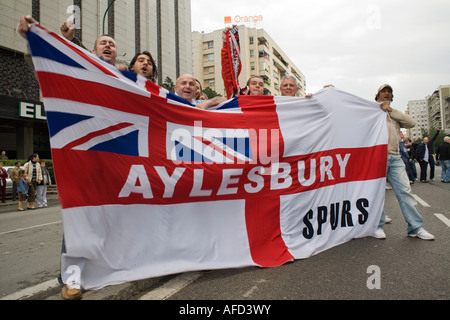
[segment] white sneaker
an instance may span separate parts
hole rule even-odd
[[[385,218],[385,223],[387,224],[392,222],[392,218],[390,218],[390,217],[386,215]]]
[[[428,233],[424,228],[421,228],[415,233],[408,234],[409,237],[415,237],[425,240],[434,240],[435,238],[432,234]]]
[[[378,239],[386,239],[386,235],[383,229],[381,228],[377,228],[377,229],[374,234],[373,237],[377,238]]]

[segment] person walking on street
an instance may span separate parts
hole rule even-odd
[[[448,183],[450,183],[450,137],[446,136],[443,143],[438,147],[438,149],[436,153],[436,157],[437,161],[441,164],[442,169],[441,178],[441,182]]]
[[[417,148],[417,152],[416,156],[420,166],[420,180],[423,184],[424,183],[428,182],[427,177],[427,173],[429,157],[429,153],[428,144],[429,140],[428,137],[424,137],[422,143],[419,144]]]
[[[404,140],[405,146],[406,147],[409,154],[410,161],[409,164],[411,176],[410,177],[411,184],[413,184],[415,180],[417,180],[416,159],[416,154],[417,144],[413,143],[409,137],[405,136]]]
[[[434,145],[435,141],[438,136],[440,132],[440,129],[438,129],[433,137],[434,138],[429,139],[429,141],[427,145],[429,155],[429,159],[428,163],[430,168],[430,180],[433,181],[434,181],[435,173],[435,156]]]
[[[21,164],[18,160],[15,164],[15,167],[11,169],[10,173],[10,177],[12,181],[12,201],[15,201],[17,198],[17,189],[20,178],[20,168]]]
[[[39,164],[39,155],[35,153],[30,156],[30,157],[28,162],[24,164],[24,169],[27,175],[27,179],[29,183],[28,201],[27,210],[35,210],[34,202],[36,201],[36,190],[37,186],[42,180],[42,172],[41,167]]]
[[[402,160],[405,164],[405,169],[409,178],[410,183],[413,183],[414,181],[413,175],[410,168],[410,165],[409,165],[412,160],[410,157],[410,155],[405,145],[405,138],[402,132],[400,135],[401,139],[400,141],[399,150]]]
[[[6,179],[8,176],[7,172],[3,167],[3,162],[0,162],[0,192],[2,204],[6,202]]]
[[[404,164],[401,158],[399,150],[400,146],[400,128],[410,128],[415,126],[415,122],[413,118],[391,107],[391,103],[393,100],[393,88],[389,85],[385,84],[380,87],[375,98],[377,102],[381,103],[380,107],[386,114],[388,134],[388,147],[387,178],[398,200],[401,210],[408,225],[406,234],[410,237],[416,237],[425,240],[433,240],[434,236],[426,231],[423,227],[423,220],[418,210],[418,205],[416,200],[411,193],[411,188]],[[383,210],[379,225],[373,236],[379,239],[385,239],[386,235],[383,229],[385,222],[385,212]]]
[[[38,208],[47,207],[47,189],[50,184],[51,187],[51,178],[47,168],[46,168],[44,159],[40,161],[40,165],[43,179],[42,180],[37,186],[37,196],[36,196]]]
[[[29,184],[27,180],[27,176],[24,170],[20,170],[19,175],[19,180],[17,189],[18,191],[18,197],[19,201],[18,206],[18,211],[25,211],[23,208],[23,204],[27,199],[27,197],[29,189]]]

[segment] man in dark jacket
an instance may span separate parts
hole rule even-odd
[[[428,137],[424,137],[423,142],[418,145],[416,157],[419,163],[421,169],[420,178],[420,182],[427,182],[427,173],[428,163],[430,166],[430,180],[434,180],[435,165],[434,156],[433,158],[434,152],[434,143],[436,139],[439,134],[440,130],[437,130],[431,141]]]
[[[430,180],[434,180],[435,172],[435,161],[434,156],[435,152],[434,149],[434,145],[435,141],[439,134],[440,130],[438,129],[433,137],[433,138],[430,139],[428,145],[427,145],[429,153],[429,163],[428,161],[430,168]]]
[[[409,156],[410,160],[409,165],[412,181],[410,178],[410,182],[411,180],[413,184],[415,180],[417,180],[416,160],[416,155],[417,143],[413,143],[409,137],[405,136],[405,147],[406,147],[409,154]]]
[[[450,183],[450,137],[446,136],[443,143],[438,147],[438,149],[436,153],[436,157],[437,161],[441,164],[442,167],[441,182],[448,183]]]
[[[399,145],[399,150],[401,158],[405,165],[405,169],[407,173],[410,183],[414,183],[414,179],[413,174],[410,168],[410,163],[412,160],[408,151],[405,144],[406,137],[402,133],[400,134],[401,138]]]
[[[420,181],[423,182],[428,182],[427,177],[427,172],[429,157],[429,153],[428,148],[427,146],[429,141],[428,137],[424,137],[422,143],[420,143],[417,147],[416,158],[419,163],[420,167]]]

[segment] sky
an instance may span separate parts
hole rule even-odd
[[[403,111],[407,109],[408,101],[423,99],[434,92],[441,85],[450,85],[450,0],[429,0],[425,1],[409,0],[370,0],[251,0],[191,0],[192,20],[192,31],[209,32],[225,28],[224,16],[236,17],[262,16],[262,21],[256,23],[247,23],[246,26],[264,29],[306,77],[306,93],[318,92],[325,84],[333,84],[337,88],[367,99],[373,100],[380,85],[387,83],[394,88],[394,108]]]

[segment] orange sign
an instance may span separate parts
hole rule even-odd
[[[235,17],[227,16],[224,18],[225,24],[230,24],[234,23],[238,24],[243,23],[253,23],[255,24],[263,21],[263,17],[262,15],[248,16],[244,16],[236,15]]]

